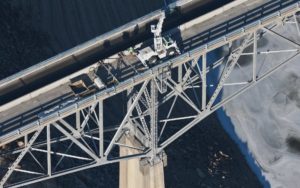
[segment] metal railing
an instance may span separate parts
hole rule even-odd
[[[156,76],[161,72],[162,68],[173,68],[178,66],[190,60],[203,54],[213,50],[233,40],[249,33],[254,30],[262,28],[275,21],[294,14],[300,10],[300,2],[298,1],[290,5],[283,7],[282,2],[280,1],[282,9],[281,9],[263,17],[229,33],[223,36],[218,37],[218,38],[208,42],[188,52],[182,54],[172,59],[166,61],[140,74],[136,75],[131,78],[119,83],[119,84],[106,89],[95,94],[82,99],[77,102],[70,104],[39,119],[20,128],[5,134],[0,137],[0,146],[17,139],[24,135],[37,130],[41,126],[45,126],[52,122],[54,122],[75,112],[90,106],[97,101],[103,100],[109,97],[126,90],[132,87],[152,78]]]

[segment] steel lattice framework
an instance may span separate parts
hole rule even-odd
[[[282,67],[298,56],[300,52],[298,44],[276,32],[276,28],[285,27],[291,24],[295,25],[294,29],[300,34],[295,14],[299,9],[299,2],[256,21],[193,50],[185,53],[175,58],[160,64],[112,87],[76,102],[48,115],[41,119],[0,138],[0,146],[7,148],[1,153],[2,158],[12,160],[1,171],[2,178],[0,182],[0,187],[18,187],[90,168],[134,158],[145,159],[151,163],[161,159],[165,148],[175,140],[202,120]],[[259,39],[268,35],[280,40],[288,42],[292,47],[292,49],[263,51],[258,45]],[[262,62],[258,61],[258,54],[286,53],[284,52],[294,52],[291,56],[282,61],[274,63],[263,71],[258,71],[258,67],[262,66]],[[246,72],[248,76],[246,80],[234,80],[229,76],[236,71]],[[134,154],[119,157],[119,150],[122,147],[138,151]],[[243,55],[251,57],[251,66],[243,67],[239,61]],[[128,145],[121,140],[125,136],[130,137],[139,143],[139,146]],[[222,96],[223,88],[237,86],[236,91],[228,96]],[[212,54],[219,59],[213,61],[209,58]],[[17,145],[16,141],[23,140],[22,144]],[[217,77],[217,83],[210,78]],[[219,53],[222,49],[223,53]],[[32,161],[29,165],[28,161]]]

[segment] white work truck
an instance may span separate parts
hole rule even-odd
[[[154,35],[154,49],[150,46],[149,46],[138,51],[137,56],[142,63],[146,66],[156,63],[159,59],[161,59],[179,54],[180,54],[180,51],[177,45],[176,41],[172,40],[170,36],[162,37],[162,34],[161,36],[163,22],[165,18],[165,13],[162,13],[162,16],[161,16],[157,25],[151,25],[151,31]]]

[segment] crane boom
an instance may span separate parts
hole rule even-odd
[[[157,24],[158,25],[151,25],[151,31],[154,35],[154,48],[155,52],[159,53],[158,54],[162,53],[165,49],[164,48],[162,36],[161,37],[163,23],[165,18],[165,13],[163,12]]]
[[[154,64],[159,60],[176,55],[176,54],[180,54],[179,48],[178,47],[176,41],[173,41],[170,36],[162,36],[162,31],[163,23],[166,17],[165,12],[162,12],[158,22],[156,25],[151,25],[151,31],[154,35],[154,43],[153,47],[149,46],[140,50],[139,50],[137,55],[139,59],[144,65],[145,67],[149,66],[146,64]]]

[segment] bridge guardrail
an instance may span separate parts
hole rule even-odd
[[[108,40],[112,40],[126,32],[132,31],[137,25],[142,26],[154,20],[158,19],[161,13],[161,10],[156,10],[140,18],[138,18],[128,23],[101,35],[94,38],[72,48],[47,59],[37,64],[27,68],[8,77],[0,80],[0,88],[6,85],[19,80],[21,78],[25,77],[34,72],[43,70],[50,66],[52,66],[58,62],[66,58],[69,58],[74,55],[79,55],[83,53],[88,49],[101,43],[103,43]],[[168,5],[169,8],[181,7],[185,6],[191,2],[190,0],[179,0]]]

